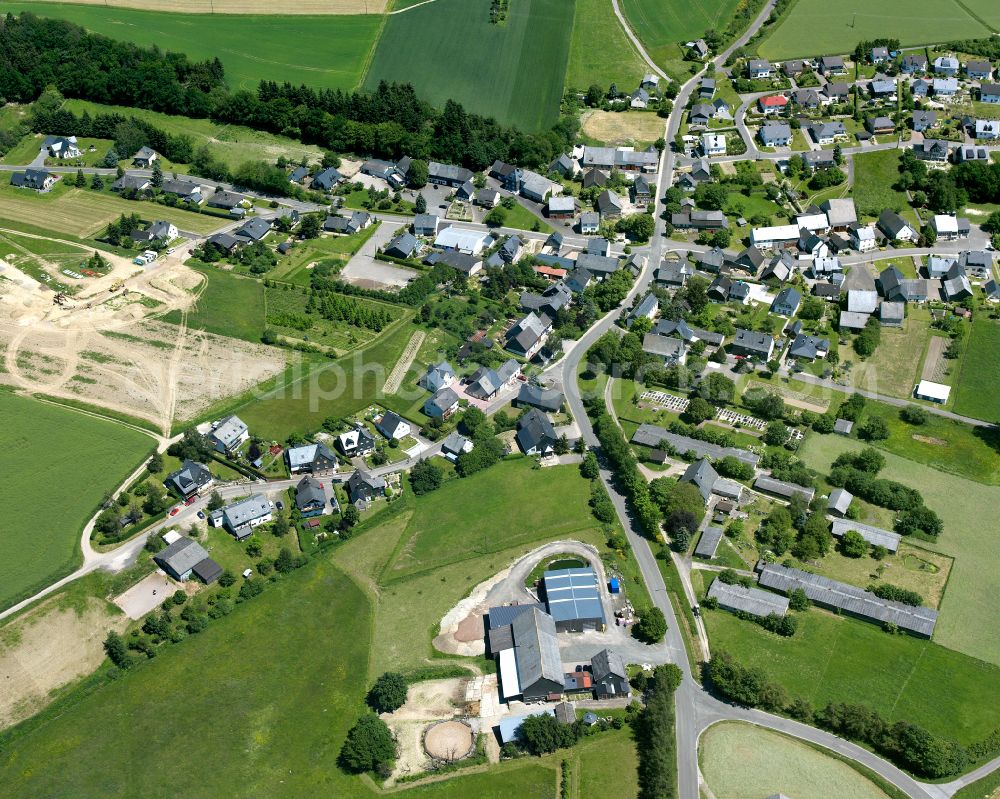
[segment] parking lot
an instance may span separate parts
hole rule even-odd
[[[176,582],[159,569],[145,578],[112,600],[130,619],[137,620],[156,608],[168,597],[182,587],[180,583]]]

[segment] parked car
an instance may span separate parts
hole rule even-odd
[[[185,506],[189,506],[193,504],[197,499],[197,497],[195,496],[191,496],[184,502]]]
[[[284,506],[282,501],[278,501],[274,504],[276,504],[276,508],[280,511],[284,510]]]
[[[179,507],[175,507],[169,512],[169,516],[173,517],[174,516],[180,511],[180,507],[178,506]]]
[[[197,517],[202,520],[203,520],[207,517],[206,516],[204,512],[199,510],[197,513]]]

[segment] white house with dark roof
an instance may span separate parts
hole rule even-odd
[[[312,443],[289,448],[285,450],[285,454],[290,473],[313,472],[328,470],[336,467],[338,461],[334,453],[322,442]]]
[[[222,420],[214,426],[208,436],[209,440],[217,451],[224,454],[230,454],[249,438],[248,427],[238,416],[232,415]]]
[[[242,541],[251,535],[253,528],[270,521],[273,517],[273,506],[264,494],[255,494],[247,498],[234,503],[223,508],[222,517],[222,524],[238,541]]]

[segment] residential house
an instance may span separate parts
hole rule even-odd
[[[973,295],[971,284],[967,276],[963,274],[959,274],[955,276],[945,279],[942,283],[942,294],[946,300],[956,302],[969,298]]]
[[[892,134],[895,130],[895,124],[889,117],[883,116],[867,117],[865,124],[870,133],[874,135],[887,134]]]
[[[500,203],[500,193],[495,189],[487,187],[477,191],[474,198],[474,204],[490,209],[494,208]]]
[[[928,257],[927,269],[928,275],[931,279],[942,279],[947,277],[958,276],[950,274],[957,265],[959,259],[955,256],[933,254]],[[955,272],[960,272],[964,274],[960,269]]]
[[[559,193],[562,187],[544,176],[530,170],[523,170],[520,191],[521,195],[530,200],[541,203],[545,202],[550,195]]]
[[[660,335],[654,332],[649,332],[644,335],[642,343],[642,349],[644,353],[660,360],[666,366],[677,364],[682,364],[686,362],[687,346],[683,339]]]
[[[441,449],[442,456],[448,460],[454,463],[461,454],[472,451],[473,447],[473,443],[467,438],[456,431],[452,431],[442,442]]]
[[[897,95],[897,89],[895,80],[887,78],[884,76],[877,76],[869,84],[869,94],[874,100],[895,102]]]
[[[471,180],[462,184],[455,192],[455,199],[463,201],[472,201],[476,190],[474,185]]]
[[[986,147],[971,145],[959,145],[955,152],[955,163],[961,163],[971,161],[989,162],[989,153]]]
[[[1000,84],[992,83],[985,83],[980,86],[979,97],[980,102],[994,104],[1000,103]]]
[[[741,329],[737,329],[734,339],[727,347],[728,353],[736,355],[742,355],[746,357],[756,358],[762,361],[766,361],[770,359],[773,353],[774,345],[774,340],[769,334]]]
[[[399,441],[410,435],[412,431],[412,426],[405,420],[393,411],[385,411],[382,416],[375,420],[375,428],[389,441],[395,440]]]
[[[923,53],[918,54],[905,54],[902,58],[900,64],[900,68],[902,72],[907,74],[922,73],[927,71],[928,63],[928,59]]]
[[[870,52],[869,56],[872,63],[877,64],[888,62],[890,57],[888,49],[882,46],[877,47],[873,47]]]
[[[230,256],[243,242],[230,234],[226,233],[215,233],[206,240],[206,244],[210,244]]]
[[[930,81],[921,78],[914,81],[911,85],[911,92],[914,97],[924,98],[929,96],[932,88],[932,85]]]
[[[47,136],[43,141],[41,148],[45,150],[49,157],[61,160],[77,158],[81,157],[82,153],[78,145],[77,136],[64,137],[60,136]]]
[[[705,77],[699,82],[698,93],[699,98],[707,100],[713,99],[717,88],[716,79]]]
[[[785,110],[789,103],[789,99],[784,95],[779,94],[762,97],[758,100],[758,107],[760,112],[765,115],[777,114]]]
[[[208,468],[204,465],[186,458],[178,470],[170,473],[165,481],[166,486],[171,489],[180,497],[185,500],[202,493],[214,483],[214,477]]]
[[[578,255],[576,261],[577,268],[584,268],[597,282],[601,282],[620,268],[620,262],[619,258],[606,256],[585,252]]]
[[[321,515],[326,507],[326,495],[322,484],[312,476],[308,475],[300,480],[295,489],[295,504],[301,516],[307,518]]]
[[[273,517],[273,505],[264,494],[255,494],[247,498],[226,506],[222,510],[222,524],[239,542],[251,536],[253,528],[271,521]]]
[[[179,234],[178,229],[170,222],[160,220],[152,223],[145,229],[132,231],[130,235],[131,239],[137,242],[142,243],[157,244],[155,243],[165,244],[177,238]]]
[[[534,357],[541,349],[548,334],[552,329],[551,320],[547,317],[539,317],[532,311],[510,328],[507,334],[505,346],[508,350],[528,360]]]
[[[782,62],[781,69],[784,74],[789,77],[796,77],[808,69],[805,61],[801,59],[793,59]]]
[[[755,246],[751,245],[743,250],[732,260],[731,264],[733,268],[743,271],[751,275],[755,276],[761,268],[765,262],[766,258],[763,252]]]
[[[428,162],[428,182],[432,184],[443,185],[456,188],[473,179],[474,175],[471,171],[463,167],[438,163],[434,161]]]
[[[600,223],[600,214],[596,212],[583,212],[580,216],[579,222],[580,232],[584,235],[595,234],[599,231]]]
[[[648,294],[630,310],[626,316],[626,327],[631,327],[636,320],[640,319],[647,319],[652,320],[657,314],[659,310],[658,299],[654,294]]]
[[[918,144],[914,145],[914,151],[921,160],[939,163],[943,163],[947,162],[954,143],[944,140],[940,140],[925,138]]]
[[[458,409],[460,397],[450,386],[444,386],[435,392],[423,405],[423,412],[429,417],[434,418],[445,419],[449,417]]]
[[[156,151],[147,146],[142,146],[134,155],[132,161],[133,165],[140,168],[148,169],[152,167],[153,163],[158,157]]]
[[[812,361],[818,358],[825,358],[828,353],[830,348],[830,344],[828,340],[808,335],[803,333],[798,333],[788,350],[788,357],[799,359],[804,359]]]
[[[349,217],[341,216],[328,216],[324,222],[323,227],[324,232],[330,232],[341,235],[353,235],[368,227],[372,224],[372,218],[366,211],[353,211]]]
[[[720,479],[717,472],[707,458],[703,458],[690,464],[679,479],[679,483],[689,483],[694,485],[699,491],[704,501],[708,501],[716,484]]]
[[[596,203],[597,209],[602,220],[613,220],[621,217],[623,209],[623,201],[615,192],[605,188],[598,197]]]
[[[347,458],[364,457],[375,451],[376,447],[376,440],[374,436],[364,424],[356,423],[352,429],[340,434],[336,438],[336,446]]]
[[[594,168],[585,173],[583,180],[583,188],[602,187],[607,183],[608,175],[599,169]]]
[[[306,178],[309,177],[309,168],[304,166],[298,166],[289,173],[289,182],[302,186]]]
[[[438,234],[442,221],[437,215],[428,213],[415,214],[412,226],[413,234],[417,236],[434,237]]]
[[[829,255],[829,249],[825,240],[803,228],[800,231],[798,246],[806,258],[823,258]]]
[[[234,236],[245,243],[254,243],[263,241],[272,231],[271,222],[260,217],[254,217],[247,220],[238,228],[234,232]]]
[[[937,126],[937,113],[932,110],[916,110],[911,113],[911,125],[913,130],[917,132],[923,132]]]
[[[850,85],[844,82],[828,82],[822,87],[821,94],[824,104],[839,103],[844,103],[848,101],[851,91]]]
[[[698,39],[691,43],[689,51],[696,59],[703,59],[708,55],[710,51],[708,46],[704,39]]]
[[[384,478],[363,470],[357,469],[347,481],[347,493],[352,503],[367,503],[379,497],[385,496],[387,484]]]
[[[223,573],[222,567],[210,557],[205,549],[194,539],[181,537],[153,556],[154,562],[173,578],[183,582],[193,576],[208,584],[214,583]]]
[[[778,247],[791,245],[797,242],[800,236],[799,229],[795,224],[778,225],[752,229],[750,238],[753,245],[762,249],[772,249]]]
[[[816,89],[807,88],[805,89],[796,89],[791,94],[791,100],[793,104],[809,110],[815,110],[820,106],[821,102],[820,96]]]
[[[831,168],[838,165],[832,151],[828,150],[815,150],[806,152],[802,154],[803,160],[806,166],[813,170]]]
[[[780,315],[790,317],[794,316],[797,311],[802,299],[800,292],[796,289],[792,287],[785,287],[776,295],[770,307],[770,312]]]
[[[629,104],[631,108],[638,109],[645,109],[648,105],[650,101],[650,96],[648,91],[641,87],[640,87],[631,92]]]
[[[844,271],[839,258],[832,256],[816,257],[811,264],[810,271],[813,277],[817,279],[833,279]]]
[[[768,122],[760,128],[759,135],[762,144],[767,147],[776,147],[789,146],[792,138],[792,132],[790,126],[786,123]]]
[[[698,230],[717,230],[729,228],[729,222],[723,211],[707,210],[694,210],[689,213],[690,226]]]
[[[395,169],[395,165],[388,161],[377,159],[363,161],[360,170],[362,174],[386,180]]]
[[[815,282],[812,288],[812,294],[828,302],[838,302],[841,291],[839,286],[833,283]]]
[[[759,79],[770,78],[772,67],[768,60],[760,59],[749,59],[746,65],[746,74],[749,79]]]
[[[242,444],[249,439],[248,427],[239,417],[232,415],[215,424],[208,435],[208,439],[216,451],[226,455],[233,453]]]
[[[653,279],[656,283],[670,287],[679,287],[685,285],[686,281],[694,272],[693,266],[687,260],[679,260],[673,261],[663,260],[661,265],[654,273]]]
[[[954,96],[958,91],[959,86],[957,78],[935,78],[932,82],[932,89],[933,93],[936,98],[949,98]]]
[[[958,264],[965,273],[982,280],[986,279],[991,276],[992,272],[993,258],[992,253],[988,251],[965,251],[960,254]]]
[[[611,649],[604,649],[591,658],[591,675],[594,693],[596,699],[630,698],[631,692],[627,669],[624,660],[621,655]]]
[[[872,251],[876,249],[878,244],[875,231],[871,226],[855,224],[850,229],[850,242],[852,247],[859,253],[864,253]]]
[[[151,189],[152,184],[149,178],[139,175],[126,173],[122,177],[115,180],[111,185],[112,191],[119,192],[145,192]]]
[[[576,199],[570,194],[565,196],[560,196],[550,197],[548,201],[547,212],[548,217],[554,219],[571,219],[575,217],[578,208]]]
[[[845,139],[847,136],[846,128],[842,121],[836,121],[811,123],[806,125],[805,128],[816,143],[822,145],[832,144],[837,141]],[[832,161],[832,152],[830,155]]]
[[[953,77],[958,75],[960,66],[958,59],[952,56],[938,56],[933,63],[933,67],[935,74]]]
[[[841,56],[824,56],[819,59],[818,66],[819,70],[824,76],[845,74],[847,70],[844,58]]]
[[[969,226],[968,220],[961,219],[951,215],[939,215],[934,216],[931,221],[931,228],[935,231],[938,240],[945,241],[952,241],[962,237],[964,230],[967,237]]]
[[[183,200],[194,203],[200,203],[202,199],[201,186],[191,181],[179,180],[165,180],[162,186],[161,191],[166,194],[171,194]]]
[[[393,238],[386,246],[383,251],[386,256],[399,259],[407,259],[413,256],[417,249],[418,245],[417,239],[410,233],[404,232]]]
[[[651,183],[645,176],[639,175],[632,184],[632,198],[633,204],[642,209],[646,209],[652,201],[655,188],[655,183]]]
[[[580,168],[578,162],[565,152],[556,158],[548,167],[548,174],[556,173],[564,177],[572,179],[578,173]]]
[[[235,208],[240,207],[247,199],[245,196],[231,191],[221,190],[213,193],[206,203],[209,207],[222,209],[227,211],[231,211]]]
[[[772,257],[760,275],[761,281],[775,281],[779,283],[783,283],[787,281],[795,271],[797,264],[794,256],[786,249]]]
[[[552,423],[546,414],[536,408],[532,408],[517,421],[516,441],[525,455],[547,455],[553,452],[558,438]]]
[[[984,284],[984,289],[987,301],[994,302],[1000,301],[1000,285],[996,280],[992,278]]]
[[[974,138],[981,140],[993,140],[1000,137],[1000,121],[989,119],[976,119],[974,129]]]
[[[511,192],[518,192],[521,180],[521,170],[516,166],[497,160],[491,166],[488,172],[489,176],[499,182],[501,187]]]
[[[707,252],[695,254],[696,264],[699,269],[713,273],[719,273],[727,261],[725,251],[718,247],[714,247]]]
[[[486,367],[480,367],[470,377],[466,391],[469,395],[482,400],[490,400],[497,396],[503,388],[512,384],[520,374],[520,366],[515,360],[509,359],[496,370]]]
[[[337,464],[337,458],[324,442],[311,443],[294,447],[290,447],[285,450],[286,461],[291,474],[302,472],[308,472],[313,473],[325,471],[335,468]]]
[[[877,224],[878,227],[889,241],[912,242],[918,238],[918,232],[897,213],[891,210],[887,209],[880,214]]]
[[[992,75],[992,66],[989,60],[971,60],[966,63],[965,69],[967,77],[972,80],[989,80]]]
[[[454,381],[456,377],[456,373],[452,366],[447,361],[443,360],[441,362],[429,365],[425,373],[419,380],[419,385],[431,392],[435,392],[444,387],[450,386]]]
[[[707,132],[702,135],[701,144],[702,154],[707,157],[717,156],[726,154],[726,138],[725,134],[719,133],[711,133]]]
[[[53,186],[58,178],[45,170],[37,169],[27,169],[22,172],[13,172],[11,179],[11,186],[16,187],[32,189],[40,192],[47,191]]]

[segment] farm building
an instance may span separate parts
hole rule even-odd
[[[723,536],[723,529],[718,527],[708,526],[704,531],[694,552],[695,556],[711,559],[715,557],[719,545]]]
[[[930,638],[933,633],[938,613],[932,609],[907,605],[889,600],[880,599],[873,594],[851,585],[777,564],[765,564],[761,570],[758,579],[761,585],[786,594],[797,588],[803,589],[809,599],[819,606],[861,619],[895,625],[900,629],[921,637]]]
[[[846,516],[854,495],[842,488],[836,488],[830,494],[827,508],[830,515],[841,517]]]
[[[707,459],[703,458],[701,460],[691,463],[680,478],[678,482],[694,484],[698,489],[703,500],[707,502],[719,478],[718,474]]]
[[[806,487],[769,477],[765,475],[761,475],[754,481],[754,488],[759,491],[790,499],[797,494],[808,502],[811,502],[815,493],[815,489],[811,487]]]
[[[714,462],[726,456],[732,456],[744,463],[756,467],[761,457],[750,451],[731,447],[723,447],[706,442],[673,433],[660,426],[645,423],[640,425],[631,438],[632,443],[654,448],[658,448],[664,441],[678,453],[694,452],[698,458],[709,458]]]
[[[926,380],[921,380],[915,389],[914,396],[918,399],[930,401],[941,404],[947,403],[950,393],[950,387],[946,385]]]
[[[835,519],[832,524],[831,533],[834,537],[841,538],[847,531],[854,531],[858,533],[872,546],[882,546],[892,553],[896,552],[901,538],[899,534],[861,523],[845,519]]]
[[[716,600],[720,607],[730,611],[747,613],[760,617],[765,617],[771,614],[783,616],[787,613],[789,604],[787,598],[761,589],[726,583],[717,578],[713,582],[706,596]]]
[[[594,691],[597,698],[602,699],[620,697],[629,697],[631,692],[625,663],[621,655],[611,649],[604,649],[591,658],[591,672]]]
[[[596,574],[591,567],[546,571],[543,576],[545,600],[548,612],[554,620],[556,629],[561,632],[581,632],[585,630],[601,630],[607,625],[600,594],[600,589]]]
[[[565,681],[556,633],[556,627],[554,619],[535,605],[529,605],[525,609],[512,618],[509,624],[494,628],[491,620],[490,635],[491,650],[497,655],[500,688],[504,701],[520,697],[526,702],[541,700],[553,693],[562,693]]]

